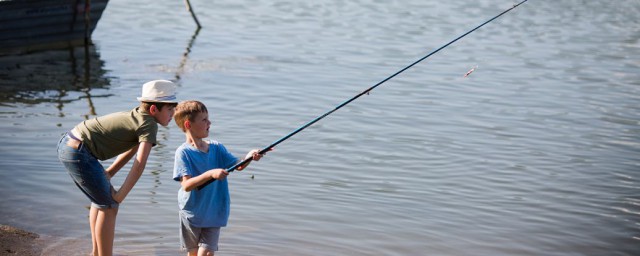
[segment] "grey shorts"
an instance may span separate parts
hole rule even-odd
[[[190,251],[203,247],[211,251],[218,251],[218,244],[220,232],[220,227],[212,227],[200,228],[191,226],[186,218],[181,214],[179,214],[180,222],[180,236],[181,246],[182,250]]]

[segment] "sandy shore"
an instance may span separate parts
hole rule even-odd
[[[90,236],[85,238],[69,237],[56,237],[38,234],[17,228],[8,225],[0,224],[0,256],[10,255],[31,256],[56,256],[63,255],[67,256],[84,255],[89,255],[91,250],[91,241]]]
[[[40,237],[37,234],[19,229],[9,226],[0,224],[0,255],[11,255],[32,256],[36,256],[41,255],[44,247],[44,243],[38,239]]]

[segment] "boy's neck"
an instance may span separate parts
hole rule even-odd
[[[199,148],[207,144],[204,140],[204,138],[201,138],[195,137],[190,133],[186,133],[186,143],[187,143],[197,148]]]

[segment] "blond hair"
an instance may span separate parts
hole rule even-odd
[[[185,121],[188,120],[191,122],[195,121],[195,119],[198,113],[208,113],[206,106],[201,102],[193,100],[189,100],[187,101],[182,101],[176,106],[176,110],[174,115],[174,119],[178,127],[184,132],[186,132]]]

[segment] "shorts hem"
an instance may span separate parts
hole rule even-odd
[[[215,246],[215,247],[204,243],[198,243],[199,247],[202,247],[211,251],[218,251],[218,246]]]
[[[107,205],[102,205],[91,202],[91,207],[101,209],[115,209],[119,208],[119,203],[114,203]]]

